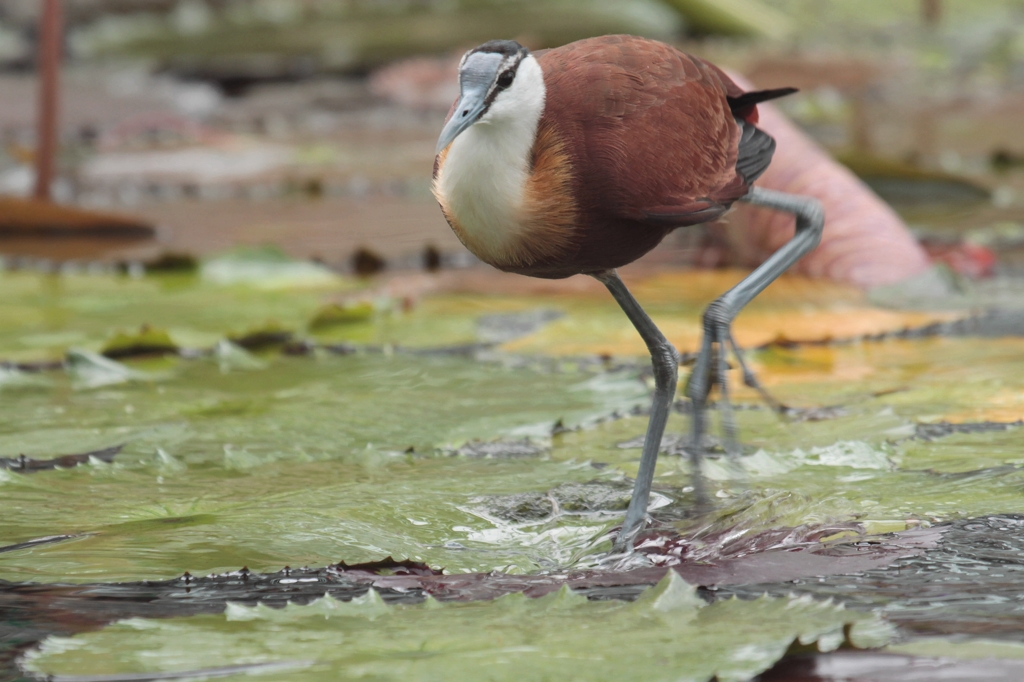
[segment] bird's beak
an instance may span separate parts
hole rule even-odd
[[[487,95],[501,65],[502,56],[492,53],[471,53],[460,67],[460,97],[453,113],[442,130],[436,148],[436,154],[445,149],[461,133],[477,121],[488,110]]]
[[[439,153],[446,148],[457,136],[476,122],[486,109],[485,99],[486,95],[486,89],[474,89],[467,92],[464,87],[455,110],[442,130],[438,140],[435,153]]]

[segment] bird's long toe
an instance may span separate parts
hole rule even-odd
[[[728,338],[729,345],[742,371],[744,384],[750,388],[754,389],[771,409],[778,414],[785,414],[790,408],[768,392],[760,382],[755,374],[750,368],[745,357],[745,351],[736,343],[730,331]]]

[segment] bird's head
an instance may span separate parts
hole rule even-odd
[[[539,64],[526,48],[514,41],[494,39],[466,53],[459,64],[460,95],[453,112],[440,135],[436,150],[439,154],[461,133],[475,124],[489,124],[538,116],[543,107],[545,93],[542,73]]]

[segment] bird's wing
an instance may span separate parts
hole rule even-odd
[[[747,135],[735,119],[727,97],[741,97],[744,92],[716,67],[661,43],[629,36],[608,36],[576,42],[547,52],[540,59],[547,87],[545,118],[571,140],[583,198],[593,209],[661,227],[689,225],[711,220],[722,214],[732,202],[746,194],[750,180],[764,170],[771,154],[761,131]]]

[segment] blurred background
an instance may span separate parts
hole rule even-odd
[[[801,92],[778,103],[783,112],[897,209],[931,257],[965,278],[1024,269],[1024,0],[311,0],[77,0],[61,2],[55,164],[52,179],[39,188],[40,41],[44,0],[5,0],[0,5],[0,251],[9,267],[170,267],[244,244],[274,244],[292,257],[316,259],[341,272],[472,266],[473,260],[452,235],[429,192],[434,143],[447,109],[457,95],[456,63],[463,51],[490,38],[514,38],[534,50],[605,33],[633,33],[663,40],[743,74],[760,87],[797,86]],[[703,238],[690,230],[651,257],[676,265],[729,265],[727,253],[708,259]],[[47,194],[55,203],[89,213],[56,213],[50,204],[17,200]]]

